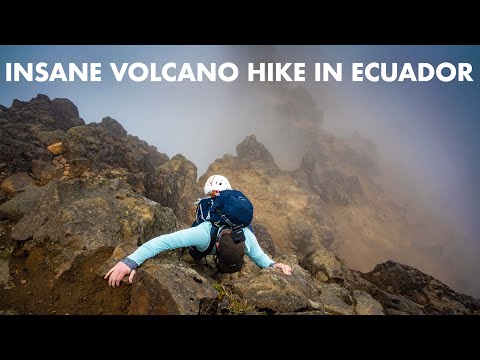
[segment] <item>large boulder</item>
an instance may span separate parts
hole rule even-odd
[[[297,250],[297,254],[302,255],[315,249],[317,245],[313,240],[314,228],[311,223],[295,214],[295,216],[287,216],[288,226],[291,241],[295,246]]]
[[[291,276],[284,275],[280,270],[271,268],[258,270],[249,276],[242,277],[235,281],[230,285],[233,293],[239,295],[241,299],[246,300],[250,305],[254,306],[259,310],[269,313],[285,313],[319,309],[312,309],[312,304],[319,304],[319,286],[312,277],[307,274],[298,264],[295,257],[288,257],[281,260],[283,263],[287,263],[293,267],[293,272]]]
[[[126,183],[116,179],[111,180],[101,179],[74,180],[63,182],[53,181],[46,185],[33,204],[31,194],[19,199],[13,199],[2,205],[2,211],[11,208],[17,209],[16,214],[25,213],[10,235],[13,239],[19,241],[29,241],[24,245],[28,248],[39,246],[44,248],[48,262],[57,277],[67,270],[79,255],[87,256],[105,248],[112,249],[121,244],[130,245],[138,245],[158,235],[178,230],[180,226],[171,209],[163,207],[159,204],[134,193]],[[14,207],[8,203],[17,200]]]
[[[65,137],[65,131],[58,129],[52,131],[38,130],[38,128],[35,128],[34,130],[37,137],[39,141],[47,147],[53,144],[63,142],[63,141]]]
[[[355,314],[360,315],[384,315],[383,307],[379,302],[373,299],[371,295],[363,291],[356,290],[352,292],[355,300]]]
[[[187,224],[191,224],[195,219],[195,207],[193,204],[197,198],[202,197],[203,193],[197,183],[197,170],[196,166],[182,155],[178,154],[162,165],[156,168],[155,182],[152,183],[152,187],[147,188],[146,196],[156,200],[164,206],[170,207],[174,212],[179,220]]]
[[[50,180],[56,175],[57,171],[56,167],[51,163],[53,162],[48,162],[34,159],[33,161],[32,159],[32,172],[33,176],[39,180],[48,182]]]
[[[43,195],[45,193],[46,187],[39,187],[33,186],[28,188],[23,192],[17,195],[16,196],[0,205],[0,218],[5,218],[14,221],[18,221],[22,219],[25,215],[31,213],[32,209],[36,207],[39,200]]]
[[[216,297],[218,293],[213,286],[213,280],[200,275],[197,271],[189,267],[183,266],[179,266],[178,262],[168,259],[168,255],[164,255],[161,259],[154,259],[148,260],[140,267],[136,276],[133,282],[132,293],[132,299],[129,314],[142,315],[196,315],[199,313],[200,301],[205,298],[211,298]]]
[[[325,284],[322,288],[320,296],[320,299],[324,306],[325,311],[329,314],[336,315],[354,315],[354,302],[352,297],[350,291],[341,286],[337,284],[332,283],[330,284]]]
[[[71,177],[79,176],[85,172],[93,172],[109,178],[121,178],[126,180],[133,188],[137,192],[172,209],[177,217],[182,221],[188,224],[193,222],[195,214],[195,208],[193,203],[202,193],[197,184],[197,170],[194,164],[181,155],[177,155],[169,160],[168,156],[158,152],[156,148],[150,145],[134,136],[128,135],[118,122],[111,118],[104,118],[100,124],[93,123],[73,128],[68,131],[65,138],[65,145],[68,150],[66,156],[71,166]]]
[[[344,272],[345,265],[342,264],[341,260],[325,248],[320,246],[309,253],[300,261],[300,265],[307,270],[320,281],[324,281],[343,282],[345,277]]]

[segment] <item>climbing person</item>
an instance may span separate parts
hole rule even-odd
[[[223,273],[230,273],[238,271],[243,267],[243,255],[248,255],[258,267],[279,269],[286,275],[291,275],[293,269],[285,264],[274,262],[260,247],[250,225],[253,218],[253,206],[246,196],[238,190],[233,190],[227,178],[220,175],[212,175],[207,180],[204,187],[206,197],[197,200],[196,219],[192,227],[156,237],[146,242],[130,255],[119,262],[107,272],[104,278],[108,280],[109,286],[118,287],[125,275],[129,275],[129,282],[132,283],[138,267],[145,261],[161,252],[178,248],[189,248],[189,252],[194,259],[201,259],[209,255],[214,255],[218,270]]]

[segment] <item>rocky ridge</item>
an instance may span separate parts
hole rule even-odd
[[[391,261],[384,262],[367,272],[353,271],[338,254],[339,241],[338,220],[332,206],[343,208],[362,203],[368,195],[361,177],[338,169],[319,168],[331,159],[325,150],[323,160],[313,151],[306,154],[298,171],[290,172],[281,170],[268,150],[252,134],[237,146],[237,156],[227,155],[213,163],[197,183],[197,168],[180,154],[171,158],[126,131],[116,120],[106,117],[99,123],[84,124],[75,105],[65,99],[51,100],[42,94],[28,102],[15,101],[10,108],[0,107],[0,314],[307,314],[311,315],[454,314],[479,314],[480,300],[456,292],[438,280],[410,266]],[[292,265],[293,276],[286,276],[277,270],[257,268],[249,259],[240,273],[224,275],[217,273],[212,261],[197,263],[180,250],[160,254],[140,267],[132,286],[125,281],[119,289],[110,289],[102,277],[109,268],[150,238],[189,226],[194,214],[193,201],[201,194],[201,185],[206,177],[217,172],[226,175],[236,187],[248,194],[255,206],[254,230],[261,245],[274,259]],[[354,156],[345,156],[353,162],[375,167],[370,157],[359,152]]]

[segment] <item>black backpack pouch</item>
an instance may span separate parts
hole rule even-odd
[[[246,240],[245,235],[243,231],[243,228],[236,228],[238,229],[233,229],[230,234],[234,243],[237,244],[238,244],[245,241]]]

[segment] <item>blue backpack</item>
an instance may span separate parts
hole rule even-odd
[[[253,206],[249,199],[241,192],[237,190],[222,190],[217,197],[205,198],[201,200],[197,207],[196,220],[192,226],[196,226],[205,221],[209,221],[216,226],[229,226],[230,228],[243,227],[249,226],[253,218]]]
[[[245,240],[243,228],[249,227],[253,219],[253,205],[247,197],[241,192],[237,190],[224,190],[214,197],[201,199],[196,210],[196,219],[192,226],[197,226],[205,221],[209,221],[213,224],[210,236],[210,246],[203,252],[199,251],[196,247],[191,247],[189,251],[193,258],[200,259],[209,254],[215,245],[217,248],[217,254],[222,255],[220,241],[225,229],[230,230],[227,237],[229,242],[225,247],[226,251],[230,253],[238,253],[237,257],[241,257],[241,251],[231,250],[235,244],[241,245],[243,250]],[[223,268],[223,272],[231,272],[225,268],[230,266],[234,270],[243,265],[243,260],[236,259],[236,261],[225,261],[219,256],[220,264]],[[237,266],[229,265],[224,264],[236,262]]]

